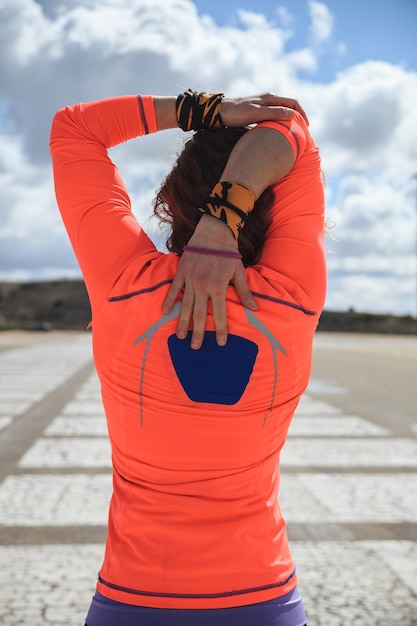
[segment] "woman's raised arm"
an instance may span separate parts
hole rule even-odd
[[[175,278],[164,304],[164,313],[170,311],[180,291],[184,288],[184,294],[177,329],[178,338],[185,338],[192,318],[193,322],[192,348],[197,349],[201,347],[204,337],[209,299],[211,301],[218,345],[225,345],[227,338],[226,292],[230,283],[232,283],[242,304],[253,310],[257,308],[248,286],[242,262],[237,258],[189,252],[185,251],[181,259]],[[294,162],[294,155],[291,145],[284,136],[272,129],[259,127],[245,134],[237,143],[231,154],[220,181],[234,181],[249,187],[254,193],[255,198],[259,197],[266,188],[276,183],[290,171]],[[189,246],[214,250],[238,252],[238,244],[230,229],[224,222],[209,215],[203,215],[197,226],[195,231],[189,242]],[[267,113],[261,109],[258,114],[272,115],[271,110]],[[252,108],[249,102],[249,113]],[[240,111],[237,105],[235,112]],[[242,114],[241,120],[246,119]]]

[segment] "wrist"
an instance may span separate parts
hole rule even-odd
[[[207,214],[203,214],[200,219],[192,236],[189,241],[189,244],[196,246],[222,250],[238,251],[238,243],[234,238],[231,230],[225,223],[215,217]]]
[[[177,121],[175,105],[176,101],[176,97],[166,96],[154,96],[153,101],[154,105],[158,131],[168,129],[177,128]]]

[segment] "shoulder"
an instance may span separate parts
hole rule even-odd
[[[254,128],[267,128],[279,133],[285,137],[290,144],[294,154],[295,162],[303,154],[306,149],[315,145],[309,131],[308,127],[303,117],[297,112],[296,112],[291,120],[279,121],[270,121],[262,122]]]

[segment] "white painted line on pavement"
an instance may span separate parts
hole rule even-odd
[[[111,468],[111,460],[110,445],[107,438],[54,438],[43,438],[36,440],[32,447],[24,454],[19,463],[19,467],[26,468],[64,468],[68,467],[87,468]]]
[[[329,522],[348,523],[415,523],[417,519],[417,473],[405,474],[399,473],[382,475],[366,473],[354,474],[332,473],[301,473],[293,475],[282,475],[279,500],[287,522],[306,523]]]
[[[45,436],[48,437],[53,436],[57,437],[76,436],[93,436],[104,437],[108,435],[106,421],[104,416],[98,417],[75,417],[57,416],[51,423],[45,431]]]
[[[5,428],[11,423],[13,418],[9,416],[0,416],[0,431]]]
[[[282,467],[308,466],[313,467],[341,467],[345,468],[366,467],[370,468],[379,467],[404,467],[417,468],[417,441],[405,438],[374,439],[354,438],[333,439],[298,437],[292,437],[287,440],[282,453],[281,462]]]
[[[108,507],[112,491],[112,479],[110,474],[85,475],[81,474],[65,475],[34,475],[29,474],[8,476],[0,486],[0,526],[72,526],[107,525]]]
[[[386,436],[390,434],[389,430],[357,416],[339,415],[322,417],[318,416],[308,417],[304,417],[303,414],[297,414],[292,421],[289,431],[289,436],[295,436],[314,437],[318,436],[325,437],[339,437],[346,436],[350,437],[361,436]]]
[[[295,413],[296,415],[300,414],[305,415],[339,415],[343,413],[343,411],[337,407],[325,402],[319,401],[306,394],[304,394],[301,398]]]

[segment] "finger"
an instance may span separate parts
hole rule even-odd
[[[257,310],[257,305],[253,297],[248,285],[245,272],[243,266],[237,270],[233,279],[233,285],[237,294],[242,305],[252,310]]]
[[[194,302],[193,317],[193,329],[191,341],[191,348],[195,350],[199,349],[203,343],[206,326],[208,303],[207,298],[199,298],[197,296]]]
[[[271,112],[274,118],[278,120],[284,120],[292,119],[295,114],[295,110],[291,108],[282,106],[275,106],[273,107],[268,107],[268,109],[264,111],[264,116],[266,120],[271,119]]]
[[[309,124],[309,120],[307,115],[305,111],[298,101],[296,100],[294,100],[294,104],[293,108],[300,113],[305,120],[307,124],[308,126]]]
[[[191,317],[193,312],[194,300],[194,294],[192,290],[186,288],[182,301],[177,325],[177,330],[176,334],[179,339],[184,339],[187,335],[189,329]]]
[[[226,298],[226,294],[225,292],[216,296],[212,296],[212,303],[213,317],[216,333],[216,341],[219,346],[224,346],[227,342],[227,319]]]
[[[281,106],[285,107],[288,109],[296,111],[300,113],[305,120],[308,126],[309,124],[309,120],[307,115],[303,108],[300,104],[296,99],[287,99],[286,97],[285,102],[281,102]]]
[[[283,121],[288,120],[293,118],[296,111],[300,113],[303,117],[307,125],[309,125],[309,121],[307,115],[301,110],[294,108],[290,107],[278,106],[270,107],[264,111],[264,116],[266,120],[271,119],[271,111],[273,111],[273,115],[275,119]]]
[[[184,285],[184,282],[183,278],[177,275],[169,289],[169,290],[165,299],[162,306],[162,310],[164,314],[170,313]]]
[[[283,108],[299,112],[303,117],[309,126],[309,120],[307,115],[305,111],[301,105],[296,99],[279,96],[277,96],[274,94],[265,94],[263,97],[265,103],[268,105],[277,107],[277,109]],[[289,117],[292,117],[293,113],[289,113]]]

